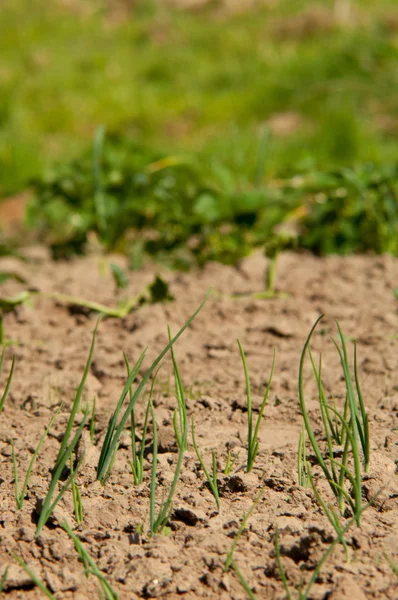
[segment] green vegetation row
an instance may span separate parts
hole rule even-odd
[[[370,251],[398,255],[398,164],[381,166],[370,163],[328,171],[303,170],[285,179],[267,180],[263,173],[270,142],[267,128],[258,137],[244,168],[233,168],[214,157],[207,160],[198,155],[166,155],[138,145],[127,136],[105,134],[104,127],[99,127],[92,144],[77,160],[59,164],[34,182],[35,198],[29,206],[27,220],[40,239],[51,245],[55,258],[84,252],[88,243],[98,242],[105,250],[121,251],[128,255],[131,269],[140,267],[146,254],[175,268],[186,269],[195,264],[200,266],[211,260],[234,264],[256,247],[263,247],[267,256],[272,259],[283,249],[292,247],[305,249],[318,254],[336,253],[341,254]]]
[[[309,344],[321,316],[311,329],[301,353],[298,396],[303,422],[303,431],[298,445],[297,477],[299,486],[311,487],[320,507],[336,532],[336,536],[322,556],[306,585],[300,585],[297,592],[299,600],[307,599],[323,565],[337,544],[342,544],[348,561],[350,557],[347,532],[355,524],[360,527],[363,513],[374,501],[379,492],[366,504],[363,500],[363,479],[369,467],[370,455],[370,434],[367,413],[359,382],[356,349],[354,344],[354,367],[352,371],[344,336],[338,324],[339,339],[335,344],[340,359],[346,395],[342,406],[337,406],[335,400],[326,396],[322,380],[322,361],[317,367]],[[187,415],[186,394],[178,367],[174,344],[189,326],[206,303],[206,298],[174,337],[168,329],[169,342],[147,370],[140,381],[136,381],[145,359],[145,350],[132,367],[125,354],[127,378],[103,439],[97,469],[97,479],[105,486],[112,472],[122,433],[130,426],[132,457],[130,463],[133,485],[139,485],[149,476],[150,491],[148,536],[170,533],[169,523],[173,512],[173,502],[183,465],[183,459],[188,447],[189,420]],[[48,490],[39,514],[36,533],[37,538],[50,519],[55,508],[70,487],[72,492],[76,525],[84,521],[84,508],[79,490],[78,475],[84,460],[84,454],[77,460],[76,451],[84,429],[89,428],[91,441],[95,444],[95,400],[91,411],[84,391],[94,352],[99,320],[93,334],[91,346],[82,378],[77,389],[60,447],[49,477]],[[157,468],[158,438],[155,406],[152,401],[157,374],[164,356],[171,351],[177,404],[173,416],[174,431],[177,447],[177,455],[171,484],[160,493]],[[243,461],[229,453],[223,470],[225,475],[244,469],[247,473],[253,469],[259,449],[261,422],[271,387],[275,363],[275,354],[267,380],[266,390],[254,423],[248,369],[242,345],[238,342],[245,377],[247,400],[247,433],[246,456]],[[117,594],[99,570],[67,520],[60,524],[73,541],[85,568],[86,575],[94,574],[98,578],[101,589],[106,598],[117,599]],[[194,420],[192,416],[191,425],[192,443],[199,463],[215,501],[218,512],[222,511],[222,500],[219,490],[218,468],[220,463],[213,450],[211,473],[207,467],[196,438]],[[21,491],[19,486],[18,463],[13,441],[11,440],[17,510],[22,508],[36,459],[61,406],[55,412],[30,461]],[[233,569],[251,599],[254,595],[234,557],[240,537],[263,494],[261,489],[248,513],[243,515],[241,525],[225,560],[225,571]],[[309,417],[304,388],[304,364],[309,358],[318,388],[319,409],[318,428]],[[276,561],[288,599],[293,597],[284,569],[279,544],[279,534],[276,528],[274,537]],[[152,378],[143,427],[140,432],[135,415],[136,403],[144,397],[145,388]],[[152,447],[150,476],[144,468],[144,449],[148,444],[148,425],[151,420]],[[13,556],[49,597],[53,597],[29,567],[19,557]],[[6,379],[1,406],[3,411],[16,363],[13,361]],[[329,484],[332,494],[327,496],[320,492],[318,482],[321,477]],[[312,466],[306,458],[307,446],[313,451]],[[137,528],[143,533],[146,524],[137,524]],[[60,478],[65,472],[69,473],[65,481]],[[6,585],[6,573],[0,585]],[[1,366],[5,358],[2,353]]]

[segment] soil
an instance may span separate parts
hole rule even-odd
[[[263,493],[237,545],[235,559],[257,598],[278,600],[286,597],[275,558],[274,535],[279,528],[281,556],[292,589],[309,580],[315,566],[335,536],[312,491],[297,485],[297,446],[302,425],[297,386],[299,359],[304,342],[318,315],[325,314],[312,339],[314,357],[322,353],[322,371],[326,393],[335,397],[338,406],[344,401],[342,371],[332,338],[336,338],[336,318],[346,338],[352,360],[354,338],[357,344],[359,378],[370,421],[371,464],[362,484],[365,499],[382,489],[374,504],[365,511],[361,528],[354,526],[347,532],[349,563],[340,544],[325,564],[310,596],[316,600],[372,599],[397,600],[398,580],[385,555],[398,566],[398,303],[391,290],[398,286],[398,260],[386,255],[318,258],[304,254],[285,253],[278,261],[278,289],[287,295],[261,301],[248,294],[263,289],[265,260],[260,252],[243,261],[238,269],[210,263],[204,270],[186,274],[163,272],[175,300],[167,304],[145,305],[123,319],[102,319],[86,390],[89,403],[96,397],[95,445],[91,444],[88,430],[83,433],[84,461],[77,478],[83,504],[84,522],[75,524],[71,492],[67,492],[39,537],[34,539],[38,507],[47,492],[50,475],[89,350],[96,314],[40,296],[4,316],[4,331],[14,346],[7,348],[1,388],[14,351],[17,363],[12,387],[0,419],[0,575],[9,567],[5,588],[6,598],[32,600],[43,595],[10,554],[16,552],[60,600],[98,597],[98,581],[93,575],[87,578],[72,541],[59,524],[66,517],[92,558],[122,599],[149,598],[203,598],[242,599],[248,596],[233,571],[224,572],[225,558],[241,522],[261,489]],[[175,347],[186,395],[189,418],[195,416],[197,442],[209,467],[213,449],[219,465],[220,515],[190,443],[176,492],[168,535],[148,536],[150,467],[152,455],[150,431],[146,451],[144,484],[135,487],[128,462],[131,457],[130,431],[126,428],[111,475],[105,487],[95,480],[95,466],[109,419],[126,379],[123,351],[133,363],[147,345],[147,367],[167,343],[167,323],[175,333],[201,301],[210,286],[215,292]],[[8,258],[0,261],[0,270],[12,269],[26,278],[30,289],[70,294],[110,305],[115,303],[114,283],[106,266],[110,259],[123,266],[123,259],[93,256],[54,264],[42,248],[29,250],[29,264]],[[172,478],[177,455],[171,422],[176,404],[170,356],[159,373],[154,396],[159,434],[158,499]],[[255,418],[276,349],[276,368],[259,435],[259,453],[252,473],[245,474],[247,417],[244,375],[237,344],[238,337],[245,349],[252,386]],[[63,407],[37,459],[22,510],[16,510],[10,439],[14,440],[21,480],[42,433],[61,400]],[[309,412],[317,434],[321,432],[316,383],[307,359],[305,389]],[[130,273],[128,295],[136,295],[152,280],[159,267],[148,264],[143,270]],[[1,288],[0,296],[16,294],[27,286],[8,280]],[[321,493],[332,502],[326,483],[314,463],[313,472]],[[228,448],[233,456],[240,452],[231,475],[223,474]],[[137,403],[136,415],[139,432],[144,419],[145,397]]]

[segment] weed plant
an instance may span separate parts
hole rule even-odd
[[[246,385],[247,407],[248,447],[246,468],[246,472],[250,472],[252,470],[259,448],[259,444],[258,439],[260,426],[264,411],[268,398],[272,381],[275,363],[275,351],[267,385],[259,411],[259,412],[255,426],[253,423],[253,416],[250,380],[245,355],[242,346],[238,339],[238,344],[244,371]]]

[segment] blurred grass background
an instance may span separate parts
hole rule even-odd
[[[91,142],[98,123],[129,136],[136,142],[160,148],[166,153],[198,153],[206,159],[215,156],[235,169],[246,169],[254,159],[253,142],[264,124],[268,125],[272,136],[266,159],[266,176],[270,178],[293,173],[297,168],[327,168],[357,162],[390,163],[398,159],[398,10],[395,0],[261,0],[250,2],[176,0],[172,2],[148,0],[2,0],[0,7],[0,196],[9,196],[21,190],[51,164],[78,156]]]

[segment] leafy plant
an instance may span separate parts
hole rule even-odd
[[[240,341],[238,339],[238,344],[243,366],[245,377],[246,386],[247,406],[248,438],[248,451],[246,468],[246,472],[250,472],[252,469],[258,452],[259,446],[258,438],[260,425],[269,394],[275,365],[275,351],[267,385],[259,411],[258,417],[253,430],[253,423],[251,389],[250,380],[245,355]]]

